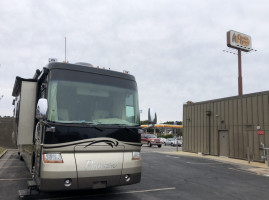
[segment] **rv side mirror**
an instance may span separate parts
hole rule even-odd
[[[157,122],[157,116],[156,112],[152,109],[149,108],[148,111],[148,122],[151,124],[156,124]]]
[[[47,99],[41,98],[38,101],[36,111],[36,118],[39,119],[45,119],[47,115],[46,115],[48,107]]]

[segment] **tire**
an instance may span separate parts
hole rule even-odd
[[[151,142],[148,142],[148,146],[151,147],[152,147],[152,146]]]
[[[158,148],[161,148],[162,145],[158,145]]]
[[[20,157],[19,155],[20,161],[24,161],[24,160],[21,154]]]
[[[32,170],[34,168],[35,164],[35,152],[33,152],[32,155]]]

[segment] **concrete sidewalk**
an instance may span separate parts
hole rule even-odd
[[[237,170],[252,173],[258,175],[269,177],[269,167],[264,163],[256,162],[252,162],[248,163],[248,161],[244,160],[230,158],[224,157],[215,156],[198,154],[196,153],[186,152],[180,151],[178,151],[173,152],[157,152],[171,155],[186,156],[197,157],[206,159],[213,160],[226,163],[237,165],[238,169],[234,169]]]

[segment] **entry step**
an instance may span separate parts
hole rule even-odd
[[[19,199],[20,198],[24,198],[25,196],[29,196],[30,194],[30,193],[29,189],[26,189],[22,190],[18,190]]]
[[[27,180],[28,188],[31,189],[36,189],[37,188],[37,184],[36,181],[32,180],[28,181]]]

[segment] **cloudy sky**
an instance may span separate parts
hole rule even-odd
[[[57,58],[59,62],[64,60],[64,38],[67,37],[67,60],[71,63],[82,61],[119,71],[127,70],[135,76],[138,84],[141,115],[142,120],[147,119],[147,111],[149,107],[154,108],[158,116],[158,122],[182,120],[182,112],[183,104],[189,100],[196,102],[237,95],[237,56],[221,51],[226,49],[226,31],[233,30],[252,36],[252,47],[259,51],[246,54],[242,56],[243,78],[243,94],[269,90],[269,48],[269,1],[263,0],[251,1],[237,0],[106,0],[13,0],[0,0],[0,98],[0,116],[12,115],[13,108],[11,95],[16,75],[31,79],[36,69],[40,69],[47,64],[49,58]]]

